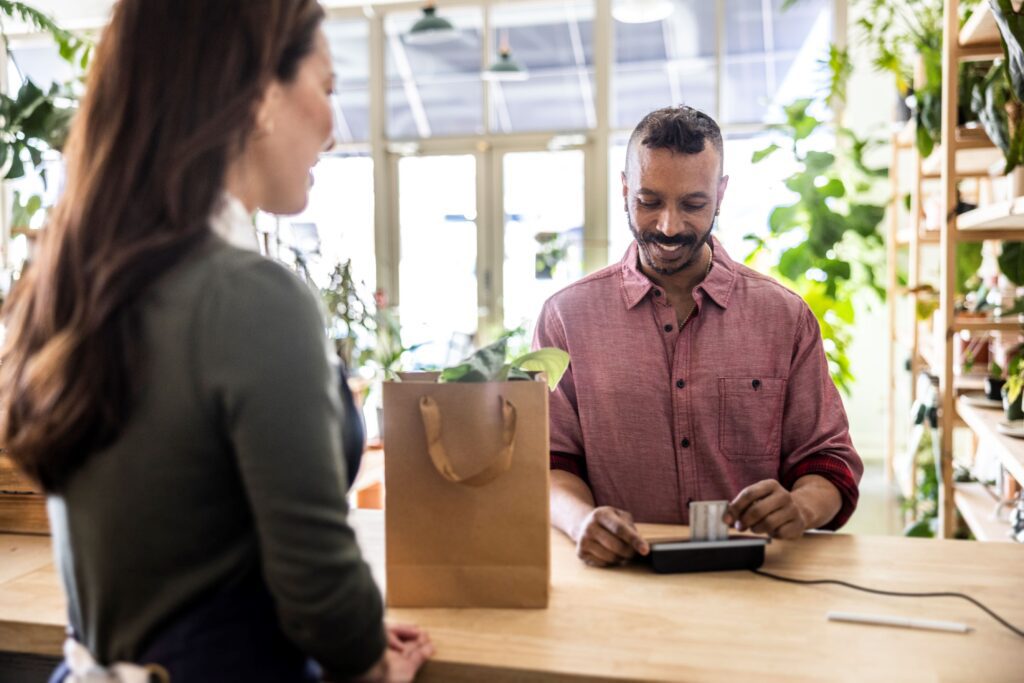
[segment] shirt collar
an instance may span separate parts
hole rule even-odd
[[[210,219],[210,225],[213,232],[233,246],[242,249],[259,252],[260,248],[255,227],[252,222],[252,218],[240,200],[226,191],[216,205]]]
[[[718,240],[712,236],[713,261],[710,273],[694,290],[706,293],[710,299],[723,309],[727,307],[736,276],[736,266]],[[622,276],[622,292],[627,309],[631,309],[640,303],[656,285],[640,271],[638,263],[638,247],[635,239],[630,245],[621,261],[620,268]]]

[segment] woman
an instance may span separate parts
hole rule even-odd
[[[110,681],[133,676],[130,662],[168,671],[172,681],[316,681],[315,659],[330,679],[410,680],[433,648],[416,627],[384,628],[381,599],[346,521],[341,405],[315,298],[288,270],[255,254],[250,214],[257,209],[284,214],[298,213],[306,204],[310,169],[330,140],[332,71],[320,7],[312,0],[120,0],[97,50],[83,103],[69,140],[67,185],[35,259],[4,311],[7,332],[0,371],[0,439],[22,467],[45,487],[57,561],[68,597],[71,629],[67,661],[53,680],[83,680],[93,660],[109,668]]]

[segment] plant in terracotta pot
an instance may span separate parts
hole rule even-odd
[[[986,397],[997,401],[1001,399],[1001,391],[1006,381],[1003,375],[1003,369],[997,362],[993,361],[989,364],[989,374],[986,378],[984,384]]]
[[[1016,354],[1009,363],[1006,382],[1002,390],[1003,405],[1007,420],[1011,421],[1024,419],[1024,410],[1022,410],[1022,389],[1024,389],[1024,371],[1020,354]]]

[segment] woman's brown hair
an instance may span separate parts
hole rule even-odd
[[[7,332],[0,362],[0,443],[21,468],[49,491],[58,490],[89,455],[115,441],[129,419],[142,377],[145,349],[140,337],[139,303],[149,286],[209,238],[209,218],[224,189],[226,170],[254,129],[257,106],[271,80],[293,80],[302,59],[311,52],[323,13],[316,0],[119,0],[102,37],[87,80],[86,93],[65,149],[68,181],[41,239],[36,258],[17,284],[2,313]]]

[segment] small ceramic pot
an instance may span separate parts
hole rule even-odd
[[[997,401],[1001,399],[1001,391],[1005,383],[1005,379],[1001,378],[986,377],[984,384],[984,389],[987,398]]]

